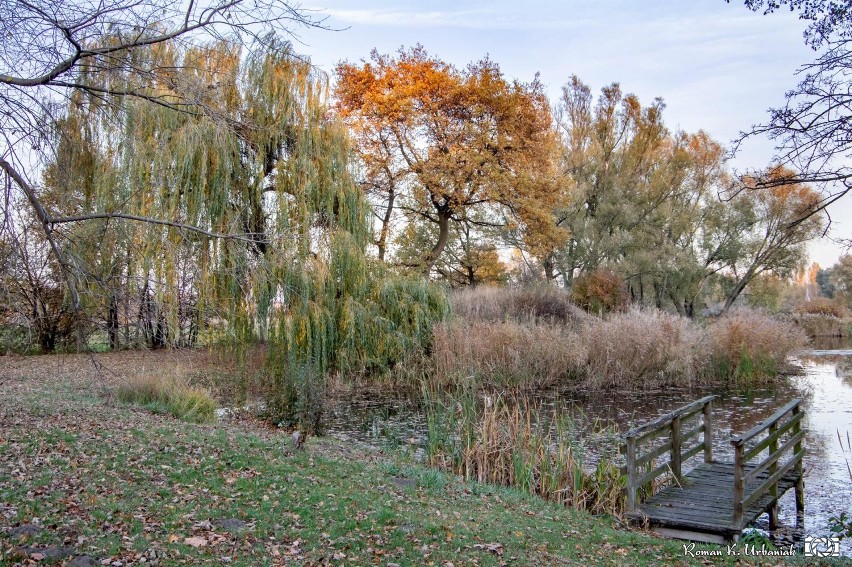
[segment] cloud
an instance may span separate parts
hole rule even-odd
[[[362,9],[352,10],[331,8],[324,11],[332,20],[351,25],[365,25],[421,28],[428,27],[442,27],[489,30],[510,30],[575,29],[589,24],[588,20],[576,19],[567,20],[561,19],[546,19],[532,18],[526,13],[520,14],[508,11],[479,10],[436,11],[380,9]]]

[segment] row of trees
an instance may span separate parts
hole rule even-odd
[[[346,323],[363,330],[369,311],[350,302],[365,295],[369,260],[363,248],[371,239],[381,268],[396,273],[413,271],[461,286],[505,280],[510,274],[500,251],[514,250],[518,268],[529,277],[572,288],[576,275],[615,272],[633,301],[671,307],[690,317],[717,294],[726,310],[759,274],[789,275],[805,260],[805,243],[820,232],[820,218],[807,214],[818,206],[818,195],[801,184],[782,184],[763,191],[739,190],[758,181],[732,178],[724,169],[722,147],[703,133],[672,133],[664,126],[662,100],[645,107],[615,84],[604,88],[596,102],[589,87],[574,76],[553,111],[539,83],[507,82],[496,64],[486,59],[461,70],[428,55],[420,45],[393,57],[376,54],[362,66],[343,63],[337,69],[335,112],[349,128],[359,160],[350,176],[347,133],[326,108],[326,81],[281,43],[243,57],[235,44],[219,42],[185,50],[160,46],[134,51],[134,66],[87,77],[94,92],[103,84],[124,89],[141,81],[136,67],[174,69],[148,96],[178,100],[191,96],[206,110],[201,115],[128,97],[107,104],[93,93],[76,92],[50,133],[57,152],[45,168],[39,202],[50,217],[51,235],[63,237],[64,266],[52,255],[36,215],[23,213],[6,224],[13,249],[4,274],[13,314],[30,322],[44,351],[85,334],[84,321],[105,329],[110,346],[192,344],[211,322],[228,322],[231,331],[266,340],[277,331],[287,344],[300,344],[298,355],[334,364],[336,341],[327,342]],[[76,318],[63,291],[63,270],[73,266],[79,304]],[[371,233],[365,196],[371,200],[376,221]],[[774,180],[791,174],[776,167],[765,174]]]
[[[279,0],[172,3],[159,0],[44,4],[12,0],[0,4],[0,33],[23,39],[0,48],[0,100],[2,111],[0,162],[7,190],[2,222],[4,322],[27,321],[45,351],[102,327],[111,346],[190,344],[219,324],[236,341],[275,340],[285,360],[309,361],[321,368],[388,366],[412,345],[425,343],[431,321],[447,308],[431,278],[466,286],[518,277],[573,287],[576,278],[615,273],[633,300],[694,315],[698,307],[718,299],[727,309],[760,274],[788,275],[804,261],[804,244],[820,232],[822,199],[792,172],[778,166],[741,179],[724,170],[722,147],[703,133],[670,132],[664,124],[662,100],[646,106],[613,83],[596,100],[589,87],[573,77],[553,105],[540,84],[509,81],[489,58],[459,69],[417,47],[336,68],[334,88],[282,39],[292,25],[323,25],[308,13]]]
[[[604,269],[620,274],[634,301],[672,307],[691,317],[714,289],[721,292],[722,308],[727,310],[754,278],[766,272],[788,277],[806,260],[805,243],[820,234],[819,195],[803,184],[790,181],[794,173],[776,166],[757,177],[734,178],[724,167],[724,149],[704,133],[669,132],[663,121],[664,103],[659,99],[646,106],[615,84],[605,87],[597,99],[579,78],[572,77],[552,111],[538,82],[522,84],[504,79],[497,65],[486,59],[460,70],[428,54],[419,46],[390,56],[373,53],[371,60],[360,65],[341,63],[336,70],[337,109],[353,133],[361,167],[357,176],[374,206],[377,225],[375,244],[380,259],[402,267],[414,267],[459,286],[504,279],[508,271],[497,250],[514,249],[524,268],[535,277],[571,288],[575,276]],[[771,187],[757,192],[754,187],[769,181]]]

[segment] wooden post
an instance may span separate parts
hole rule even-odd
[[[676,415],[673,419],[671,425],[671,441],[672,445],[671,452],[671,468],[676,480],[680,484],[682,484],[682,476],[681,471],[682,467],[681,458],[681,447],[682,443],[681,438],[681,415]]]
[[[772,496],[774,501],[769,510],[769,528],[771,532],[777,529],[778,517],[778,498],[777,481],[769,487],[769,491]],[[778,450],[778,440],[777,437],[769,443],[769,457],[772,457]],[[768,436],[771,436],[777,432],[777,420],[768,427]],[[770,465],[768,474],[771,476],[776,473],[778,467],[777,460]]]
[[[637,479],[636,462],[636,441],[635,437],[626,437],[626,460],[627,482],[627,508],[628,512],[634,511],[636,507]]]
[[[804,529],[804,490],[803,469],[802,460],[800,459],[795,466],[795,470],[797,478],[795,488],[796,505],[797,515],[797,528]],[[797,435],[801,430],[801,421],[797,421],[792,428],[792,435]],[[792,408],[792,417],[796,417],[800,412],[800,405],[798,404]],[[801,442],[794,444],[794,455],[799,453],[802,449]]]
[[[704,430],[703,434],[704,444],[704,459],[705,463],[712,463],[713,459],[712,454],[712,418],[711,414],[712,408],[712,401],[708,401],[704,404],[703,411],[703,416]]]
[[[732,527],[739,532],[742,530],[743,515],[744,515],[743,503],[745,487],[744,476],[744,445],[742,441],[732,441],[735,453],[734,468],[733,499],[733,504]]]

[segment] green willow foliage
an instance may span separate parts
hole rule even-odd
[[[90,309],[104,314],[114,304],[124,305],[125,316],[148,309],[165,344],[178,344],[185,331],[188,313],[196,331],[223,321],[227,334],[237,345],[268,340],[272,373],[308,363],[318,372],[386,369],[411,349],[427,346],[433,321],[448,313],[444,291],[424,281],[399,279],[364,254],[371,234],[370,210],[348,171],[350,151],[346,131],[328,112],[328,82],[284,43],[271,50],[246,53],[224,42],[203,48],[182,50],[174,44],[145,50],[111,57],[110,85],[141,96],[110,100],[79,96],[72,99],[64,119],[57,125],[58,155],[45,174],[52,208],[61,215],[116,212],[166,220],[240,238],[217,238],[179,227],[111,218],[62,225],[78,264],[86,266]]]

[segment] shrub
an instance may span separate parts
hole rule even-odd
[[[216,402],[207,390],[201,387],[192,385],[184,378],[169,374],[162,374],[140,373],[124,381],[118,388],[117,394],[119,399],[124,402],[137,404],[157,413],[169,413],[179,419],[190,422],[201,423],[215,420]]]
[[[571,299],[578,305],[587,311],[598,314],[602,314],[622,309],[628,304],[628,295],[623,279],[612,271],[605,269],[599,269],[583,273],[574,280],[571,291]]]
[[[35,350],[29,330],[22,325],[16,325],[11,324],[7,325],[0,325],[0,355],[12,353],[23,354],[30,354]]]
[[[822,297],[818,297],[808,301],[802,302],[795,306],[794,312],[798,314],[812,314],[830,316],[841,318],[847,316],[847,311],[845,307],[836,303],[830,299]]]
[[[708,326],[708,331],[713,365],[712,369],[719,377],[751,380],[774,377],[791,354],[807,345],[809,341],[804,332],[790,323],[751,309],[739,309],[727,314]]]
[[[453,311],[458,316],[470,321],[501,322],[509,321],[569,325],[577,325],[588,319],[588,315],[571,302],[570,296],[564,290],[550,286],[540,286],[521,288],[507,288],[481,286],[452,292],[450,299]]]
[[[282,370],[273,370],[266,397],[266,406],[267,418],[282,427],[296,428],[306,433],[315,434],[322,434],[322,420],[324,408],[325,388],[324,377],[315,364],[305,363],[295,363],[284,366]]]
[[[436,377],[454,382],[470,377],[476,378],[480,383],[496,386],[511,386],[548,385],[565,379],[576,373],[586,354],[575,333],[568,333],[560,326],[542,323],[492,322],[475,321],[467,322],[454,321],[436,325],[433,338],[433,356]]]
[[[587,325],[581,333],[581,341],[586,347],[586,385],[595,388],[656,387],[668,384],[682,385],[691,383],[700,376],[706,360],[701,331],[685,318],[660,311],[635,309],[624,313],[615,314],[605,320],[596,320]]]

